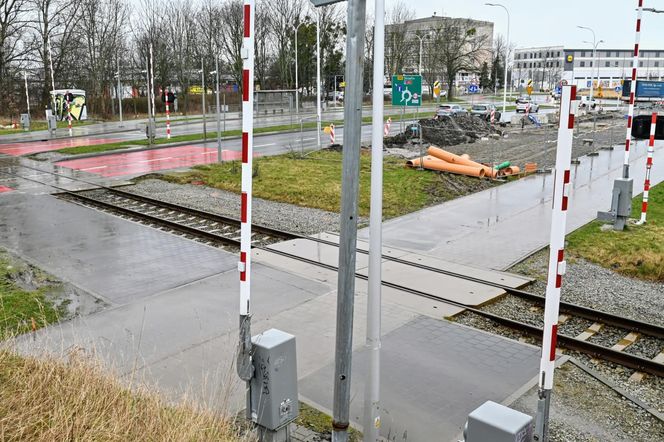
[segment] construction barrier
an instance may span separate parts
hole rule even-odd
[[[388,136],[390,131],[392,121],[390,116],[390,118],[388,118],[384,126],[384,136]]]

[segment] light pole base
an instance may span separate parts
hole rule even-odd
[[[548,442],[549,417],[550,409],[550,403],[552,390],[539,390],[538,395],[539,396],[533,440],[536,442]]]

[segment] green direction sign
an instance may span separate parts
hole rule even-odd
[[[421,106],[422,100],[422,80],[420,75],[394,75],[392,78],[392,106],[398,106],[417,107]]]

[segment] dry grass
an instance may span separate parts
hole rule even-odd
[[[98,365],[82,357],[74,355],[63,361],[50,358],[36,358],[20,356],[10,350],[0,350],[0,440],[7,441],[231,441],[250,441],[252,436],[242,435],[243,431],[233,419],[189,403],[173,405],[167,403],[155,393],[145,388],[130,390],[122,386]]]

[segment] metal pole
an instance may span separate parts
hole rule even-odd
[[[300,115],[299,114],[299,84],[298,61],[298,33],[299,25],[293,29],[295,29],[295,86],[296,92],[295,90],[296,104],[296,114]]]
[[[156,116],[154,82],[154,73],[153,50],[151,43],[149,48],[150,60],[150,83],[151,87],[150,90],[150,94],[152,109],[152,117],[154,121],[156,127]]]
[[[218,54],[215,57],[215,66],[216,88],[216,101],[217,133],[217,146],[218,162],[221,163],[222,161],[222,155],[221,132],[221,125],[220,102],[219,74]]]
[[[50,41],[50,35],[47,40],[49,57],[49,61],[51,74],[52,90],[51,103],[52,105],[53,115],[56,115],[55,102],[55,88],[54,77],[53,62],[53,58]]]
[[[72,125],[71,104],[72,104],[69,98],[70,93],[68,92],[70,91],[66,91],[66,100],[68,115],[67,117],[68,121],[68,128],[69,136],[71,137],[73,136]]]
[[[321,66],[320,43],[320,15],[318,12],[316,17],[317,23],[316,39],[317,43],[317,144],[319,149],[322,147],[321,136],[322,112],[321,105]]]
[[[169,88],[162,92],[164,92],[165,101],[166,123],[166,131],[167,139],[171,139],[170,118],[170,113],[169,98],[168,96],[170,92],[170,88]]]
[[[26,103],[27,107],[28,121],[30,121],[30,109],[29,92],[28,85],[27,72],[24,72],[25,91],[26,95]]]
[[[502,8],[506,11],[507,15],[507,29],[506,44],[505,55],[504,82],[503,86],[504,90],[503,95],[503,107],[502,111],[501,118],[502,119],[506,112],[507,92],[507,69],[509,57],[509,50],[510,28],[510,16],[509,11],[503,4],[486,3],[486,5],[491,6],[497,6]]]
[[[252,175],[253,141],[254,50],[254,21],[255,13],[254,0],[244,0],[244,25],[242,55],[243,61],[242,102],[242,156],[241,201],[241,236],[240,259],[238,266],[240,281],[239,336],[237,359],[237,372],[240,378],[247,382],[247,417],[251,419],[251,402],[250,381],[253,376],[253,368],[251,354],[251,333],[250,328],[251,316],[250,312],[251,238],[252,208]]]
[[[204,60],[202,57],[201,62],[201,71],[202,93],[202,102],[203,124],[203,128],[204,140],[208,139],[207,138],[207,134],[206,113],[206,94],[205,77],[205,73]]]
[[[626,138],[624,159],[623,168],[623,178],[629,178],[629,163],[631,139],[631,132],[634,113],[634,107],[637,78],[637,72],[639,60],[639,48],[642,16],[643,10],[643,0],[637,0],[638,2],[637,16],[635,42],[634,51],[630,89],[630,95],[626,134]]]
[[[119,59],[117,59],[117,73],[118,79],[117,83],[119,106],[119,111],[120,127],[123,127],[123,123],[122,102],[122,90],[120,74],[120,70]]]
[[[344,102],[344,119],[345,123],[343,149],[341,205],[337,301],[337,319],[335,353],[335,367],[332,436],[333,442],[347,442],[348,438],[351,373],[353,318],[355,286],[357,226],[360,150],[361,142],[363,83],[364,49],[366,12],[366,0],[349,0],[347,18],[347,59],[345,71],[346,87],[346,96]]]
[[[369,355],[369,375],[366,384],[366,393],[364,403],[364,442],[377,442],[379,438],[381,421],[380,412],[380,358],[381,336],[381,298],[382,224],[383,170],[383,139],[384,129],[383,125],[384,103],[383,91],[384,75],[384,0],[375,0],[375,31],[374,46],[372,127],[370,233],[368,288],[366,345]]]
[[[540,442],[548,442],[548,429],[549,413],[555,365],[557,327],[562,279],[566,268],[564,257],[565,236],[570,182],[570,171],[573,136],[574,117],[576,106],[576,86],[563,86],[561,97],[561,116],[559,125],[557,151],[554,180],[554,194],[550,238],[548,278],[546,294],[544,317],[544,331],[539,376],[539,397],[534,440]]]

